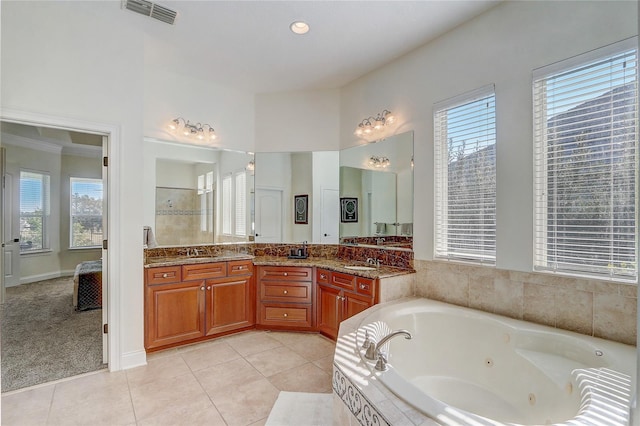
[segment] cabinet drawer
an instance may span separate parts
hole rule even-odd
[[[228,272],[227,270],[229,276],[244,275],[248,275],[252,274],[253,270],[253,264],[251,260],[241,260],[237,261],[229,261],[228,264]]]
[[[290,327],[311,327],[312,325],[311,305],[301,306],[292,306],[273,304],[261,304],[261,319],[260,323],[266,325],[278,325]]]
[[[312,299],[311,294],[311,282],[293,282],[261,281],[260,286],[260,300],[265,301],[295,302],[300,303],[311,303]]]
[[[147,285],[153,285],[169,283],[177,282],[181,281],[181,266],[172,266],[168,267],[150,268],[146,270]]]
[[[349,290],[355,290],[355,276],[350,275],[337,272],[332,272],[330,276],[330,284],[335,286]]]
[[[316,272],[316,282],[322,284],[330,284],[330,282],[331,272],[323,269],[317,269]]]
[[[375,291],[375,280],[360,277],[356,277],[356,289],[358,293],[364,295],[373,296]]]
[[[286,267],[284,266],[280,267],[260,266],[258,274],[258,279],[263,280],[296,281],[312,281],[312,268],[304,267]]]
[[[191,264],[182,266],[182,276],[183,281],[187,281],[199,279],[204,279],[224,277],[227,276],[227,262],[217,262],[215,263]]]

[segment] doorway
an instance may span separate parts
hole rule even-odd
[[[256,242],[263,243],[282,242],[283,193],[282,189],[274,189],[260,188],[256,187],[255,194],[255,230]]]
[[[108,367],[108,338],[102,331],[108,315],[108,257],[103,245],[108,229],[107,188],[108,178],[103,160],[107,155],[108,137],[104,135],[38,125],[5,121],[0,122],[4,184],[2,189],[3,239],[2,289],[5,295],[2,307],[2,392],[13,390]]]

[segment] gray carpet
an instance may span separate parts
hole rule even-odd
[[[1,345],[1,389],[5,392],[101,369],[107,367],[102,362],[101,309],[79,312],[73,310],[73,277],[66,277],[6,288],[5,304],[0,306],[1,321],[0,325]]]

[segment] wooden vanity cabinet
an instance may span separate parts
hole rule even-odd
[[[337,338],[340,322],[357,314],[374,305],[377,280],[365,278],[318,268],[316,272],[316,310],[317,314],[316,325],[318,331],[333,339]]]
[[[145,270],[145,349],[154,349],[178,344],[253,326],[255,322],[253,276],[253,263],[249,260],[234,261],[151,268]]]
[[[257,271],[258,299],[257,305],[258,317],[257,322],[258,328],[273,329],[288,329],[309,331],[313,329],[313,268],[309,267],[274,266],[258,266]]]

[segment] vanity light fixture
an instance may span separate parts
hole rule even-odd
[[[390,165],[390,161],[387,157],[381,156],[372,155],[369,160],[369,165],[370,165],[376,168],[385,168],[389,166]]]
[[[198,123],[194,124],[180,117],[172,120],[169,126],[170,129],[183,135],[189,137],[194,137],[200,140],[215,140],[217,136],[213,127],[208,124],[204,124]]]
[[[390,125],[394,123],[396,118],[390,111],[385,109],[384,111],[380,113],[375,117],[369,117],[361,121],[358,125],[354,133],[356,136],[361,137],[367,138],[381,132],[385,127]]]
[[[294,21],[290,26],[290,30],[294,33],[300,35],[306,34],[309,30],[310,29],[309,25],[305,22],[301,21]]]

